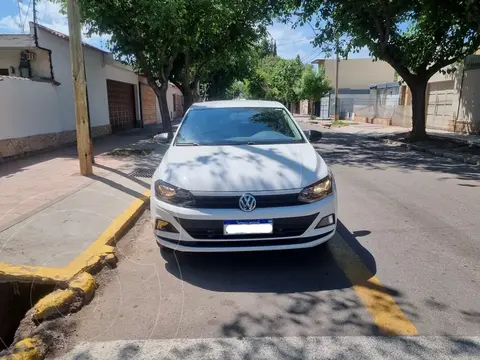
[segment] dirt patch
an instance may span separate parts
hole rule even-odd
[[[353,125],[355,125],[357,124],[352,122],[340,120],[336,120],[331,123],[332,128],[333,127],[341,127]]]
[[[115,149],[107,153],[106,155],[113,156],[125,157],[130,156],[144,156],[149,155],[153,152],[152,148],[135,149],[127,148],[120,149],[122,148],[118,149]]]

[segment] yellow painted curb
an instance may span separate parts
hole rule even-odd
[[[96,283],[94,277],[88,273],[83,273],[78,275],[69,282],[69,289],[77,289],[82,291],[87,302],[93,297],[96,287]]]
[[[56,314],[62,314],[67,306],[68,309],[68,304],[74,301],[77,296],[74,290],[70,289],[60,290],[60,289],[52,292],[41,299],[34,305],[33,309],[34,317],[39,320],[42,320],[46,318],[51,317]]]
[[[86,271],[111,254],[114,254],[114,249],[113,245],[118,241],[133,224],[146,207],[147,207],[150,194],[150,190],[146,190],[141,197],[137,199],[128,207],[126,211],[116,218],[104,232],[80,255],[69,264],[65,269],[66,272],[69,276],[71,278],[80,273]]]
[[[76,275],[82,273],[91,269],[104,261],[108,262],[114,259],[114,245],[125,233],[131,227],[138,217],[148,205],[150,190],[146,190],[140,197],[133,201],[127,209],[111,223],[109,227],[80,255],[64,268],[55,268],[36,266],[14,265],[4,263],[0,263],[0,279],[5,280],[24,282],[51,283],[68,282]]]
[[[21,281],[29,281],[34,280],[39,283],[57,283],[65,280],[65,270],[60,268],[38,267],[34,266],[20,265],[13,265],[5,263],[0,263],[0,279],[4,280]]]
[[[41,344],[41,340],[35,336],[31,338],[27,338],[17,342],[11,350],[11,353],[7,355],[0,358],[0,360],[35,360],[43,358],[44,354],[42,355],[40,350],[38,349]]]

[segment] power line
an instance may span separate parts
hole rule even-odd
[[[313,38],[309,39],[311,38],[303,38],[296,41],[294,41],[278,44],[276,45],[278,46],[289,45],[297,43],[304,43],[304,42],[313,40]]]
[[[18,16],[19,21],[18,22],[17,24],[21,31],[22,16],[20,4],[21,0],[17,0]]]
[[[300,37],[286,38],[277,38],[274,40],[282,42],[285,41],[294,41],[301,40],[305,39],[305,36],[298,36]]]
[[[22,34],[24,33],[24,29],[27,18],[28,20],[28,16],[30,9],[30,8],[32,4],[32,0],[30,0],[28,5],[24,20],[23,22],[21,32],[22,30]]]
[[[43,22],[45,21],[45,17],[47,12],[46,9],[47,11],[47,6],[49,1],[47,0],[43,0],[45,1],[45,5],[43,10],[43,14],[42,21]]]
[[[314,56],[309,57],[308,60],[306,60],[304,61],[310,63],[312,61],[322,53],[322,50],[320,49],[319,48],[315,54],[312,55]]]
[[[317,51],[317,49],[313,48],[313,50],[309,53],[301,58],[301,61],[304,61],[311,56],[312,56],[315,51]]]

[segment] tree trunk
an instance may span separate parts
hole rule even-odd
[[[170,115],[168,107],[167,96],[168,83],[163,85],[159,87],[155,86],[154,90],[156,95],[158,99],[159,107],[162,120],[163,132],[168,133],[170,138],[174,137],[173,136],[173,132]]]
[[[412,95],[412,127],[411,138],[414,140],[420,140],[426,138],[426,91],[428,80],[420,79],[422,80],[411,82],[409,85]]]
[[[190,84],[184,84],[183,88],[184,104],[184,114],[193,103],[194,102],[193,95],[192,91],[189,85]]]
[[[200,91],[200,82],[197,78],[192,85],[191,83],[191,88],[193,88],[192,95],[193,102],[198,102],[202,100],[201,98]]]

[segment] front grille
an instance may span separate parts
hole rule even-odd
[[[333,230],[326,233],[314,236],[301,238],[291,238],[267,240],[251,240],[229,241],[189,241],[173,240],[168,238],[160,237],[163,240],[170,243],[173,246],[178,245],[182,246],[186,246],[194,248],[221,247],[227,248],[244,247],[267,246],[273,246],[296,245],[308,243],[325,237],[331,234],[335,230]]]
[[[273,219],[273,234],[250,234],[228,235],[224,235],[223,230],[223,220],[196,220],[176,218],[182,227],[192,238],[199,239],[253,239],[300,236],[305,232],[319,214],[308,215],[308,216]]]
[[[304,205],[305,203],[298,201],[298,193],[293,194],[269,195],[255,195],[256,203],[256,208],[277,207]],[[194,196],[196,201],[196,208],[220,208],[222,209],[239,208],[239,200],[241,195],[237,196]]]

